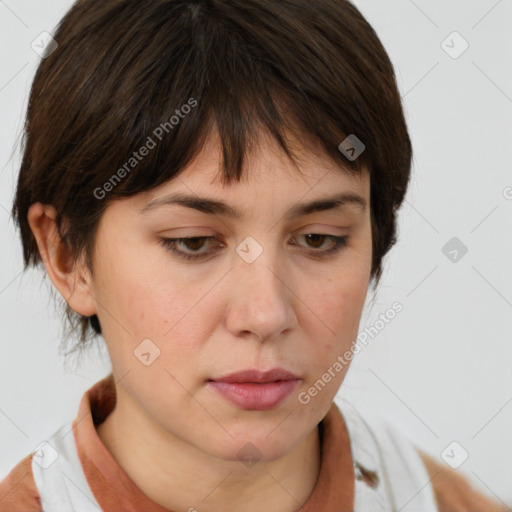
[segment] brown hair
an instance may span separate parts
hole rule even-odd
[[[12,213],[20,229],[25,268],[42,260],[27,219],[28,208],[35,202],[54,205],[58,213],[57,226],[76,259],[83,255],[90,271],[94,271],[92,257],[98,223],[110,200],[145,192],[177,176],[194,157],[214,128],[218,131],[223,148],[222,183],[240,180],[247,147],[255,147],[259,130],[266,130],[295,164],[295,156],[286,143],[284,128],[302,132],[347,172],[358,173],[364,164],[370,172],[370,202],[372,229],[372,278],[377,285],[382,272],[382,259],[396,241],[396,212],[403,200],[409,180],[412,150],[393,67],[376,33],[353,4],[345,0],[78,0],[61,20],[54,35],[58,46],[41,60],[31,87],[24,134],[22,160]],[[80,328],[80,343],[101,332],[97,316],[82,317],[65,305],[72,332]],[[351,133],[363,142],[366,148],[358,158],[350,159],[337,147]],[[151,144],[150,139],[156,144],[139,159],[133,152]]]

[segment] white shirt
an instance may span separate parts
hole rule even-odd
[[[336,403],[344,418],[350,439],[355,478],[355,489],[354,512],[434,512],[438,511],[428,473],[411,441],[396,427],[385,421],[374,421],[369,425],[345,398]],[[35,482],[41,498],[41,504],[44,512],[98,512],[102,510],[96,500],[88,484],[80,462],[72,430],[72,424],[68,423],[55,432],[37,451],[32,460],[32,469]],[[375,479],[369,481],[362,476],[366,474],[375,474]]]

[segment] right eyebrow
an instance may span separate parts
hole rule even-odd
[[[204,213],[209,214],[226,216],[238,219],[242,219],[244,215],[240,210],[222,201],[205,197],[201,197],[180,193],[173,193],[154,199],[143,206],[139,211],[140,215],[164,206],[177,205],[197,210]],[[363,212],[366,208],[367,204],[364,198],[354,193],[344,192],[334,195],[295,205],[288,211],[285,217],[288,219],[308,215],[315,212],[328,210],[350,206],[354,207]]]

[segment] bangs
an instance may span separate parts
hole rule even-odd
[[[68,95],[49,98],[48,104],[58,113],[59,103],[80,105],[80,118],[61,123],[59,166],[71,168],[79,161],[81,167],[76,186],[85,187],[98,199],[98,188],[106,200],[129,196],[154,188],[176,177],[198,153],[214,130],[219,134],[222,150],[221,170],[223,183],[241,179],[247,152],[257,149],[262,131],[272,137],[298,170],[297,156],[290,147],[284,132],[290,131],[311,151],[322,151],[349,173],[359,172],[362,164],[369,166],[371,150],[363,120],[357,113],[368,101],[349,84],[341,71],[336,73],[330,70],[320,49],[307,44],[311,37],[300,39],[301,26],[292,38],[284,20],[264,11],[264,4],[248,4],[243,11],[209,3],[160,2],[155,8],[134,12],[136,6],[111,7],[95,20],[95,35],[85,35],[90,28],[86,25],[75,36],[77,45],[87,37],[89,44],[82,49],[81,70],[66,77],[72,83]],[[349,133],[364,139],[367,149],[359,158],[351,161],[337,148]],[[264,38],[261,27],[251,22],[251,8],[254,16],[264,20]],[[77,50],[69,45],[56,58],[61,60]],[[315,36],[331,44],[324,27]],[[337,57],[336,68],[345,64]],[[287,15],[284,9],[277,10],[283,17]],[[91,44],[91,37],[99,40]]]

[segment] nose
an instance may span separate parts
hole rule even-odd
[[[265,247],[263,251],[251,264],[236,254],[233,261],[234,267],[230,274],[231,283],[230,288],[231,293],[227,308],[226,322],[227,328],[235,337],[248,337],[252,334],[258,337],[260,341],[271,340],[278,340],[284,331],[293,329],[297,324],[297,319],[295,311],[296,295],[293,290],[293,285],[278,260],[278,254]]]

